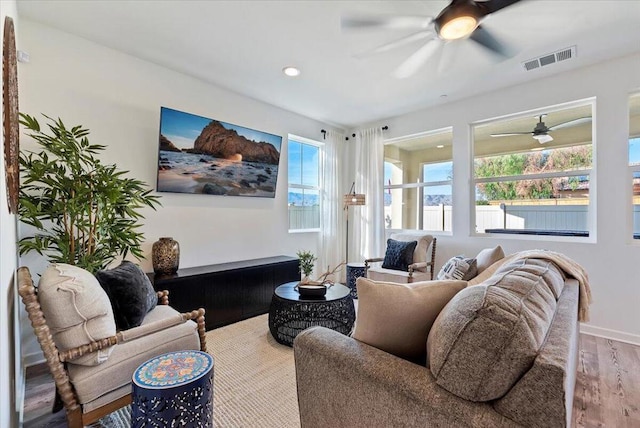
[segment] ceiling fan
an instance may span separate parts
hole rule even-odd
[[[592,117],[584,117],[571,120],[566,122],[560,123],[550,127],[546,126],[542,119],[547,115],[545,113],[538,116],[538,122],[532,131],[528,132],[517,132],[503,133],[489,134],[493,137],[499,137],[523,135],[530,135],[541,144],[553,141],[553,137],[547,133],[565,128],[581,125],[592,121]]]
[[[393,74],[399,78],[405,78],[414,74],[431,56],[443,42],[449,42],[468,38],[492,52],[504,57],[511,56],[510,49],[498,40],[488,31],[479,24],[488,16],[521,0],[454,0],[434,18],[427,16],[388,16],[366,17],[342,17],[342,29],[410,29],[418,31],[404,37],[371,50],[366,54],[374,54],[384,52],[408,44],[427,39],[427,42],[399,66]]]

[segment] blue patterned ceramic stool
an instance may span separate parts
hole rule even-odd
[[[366,276],[366,271],[364,263],[348,263],[346,268],[347,284],[351,291],[350,290],[351,295],[354,299],[358,298],[357,294],[356,283],[357,278]]]
[[[209,354],[200,351],[190,350],[167,353],[153,358],[140,365],[133,374],[132,391],[132,408],[131,417],[132,427],[213,427],[213,374],[214,360]]]

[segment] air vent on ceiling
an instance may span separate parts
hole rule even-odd
[[[554,53],[546,54],[536,58],[522,62],[522,64],[526,71],[528,71],[549,65],[554,63],[571,59],[575,58],[576,54],[576,46],[571,46],[571,47],[563,49]]]

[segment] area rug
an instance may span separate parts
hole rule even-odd
[[[207,350],[214,358],[214,422],[216,428],[290,428],[299,428],[300,424],[296,391],[295,369],[292,349],[276,342],[270,334],[268,328],[268,317],[266,314],[207,332]],[[130,408],[128,407],[108,415],[89,427],[93,428],[125,428],[130,426]]]
[[[276,342],[270,334],[268,328],[268,317],[266,314],[207,332],[207,351],[214,356],[214,416],[215,426],[220,428],[233,427],[274,427],[283,428],[300,426],[296,389],[295,370],[292,349]]]

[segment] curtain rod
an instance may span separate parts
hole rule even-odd
[[[323,135],[323,139],[326,139],[326,132],[328,132],[324,129],[320,129],[322,130],[320,131]],[[384,131],[388,130],[390,128],[386,125],[384,126],[383,126],[380,128]],[[355,138],[356,136],[355,132],[354,134],[353,132],[352,137]],[[349,140],[349,136],[345,137],[345,140]]]

